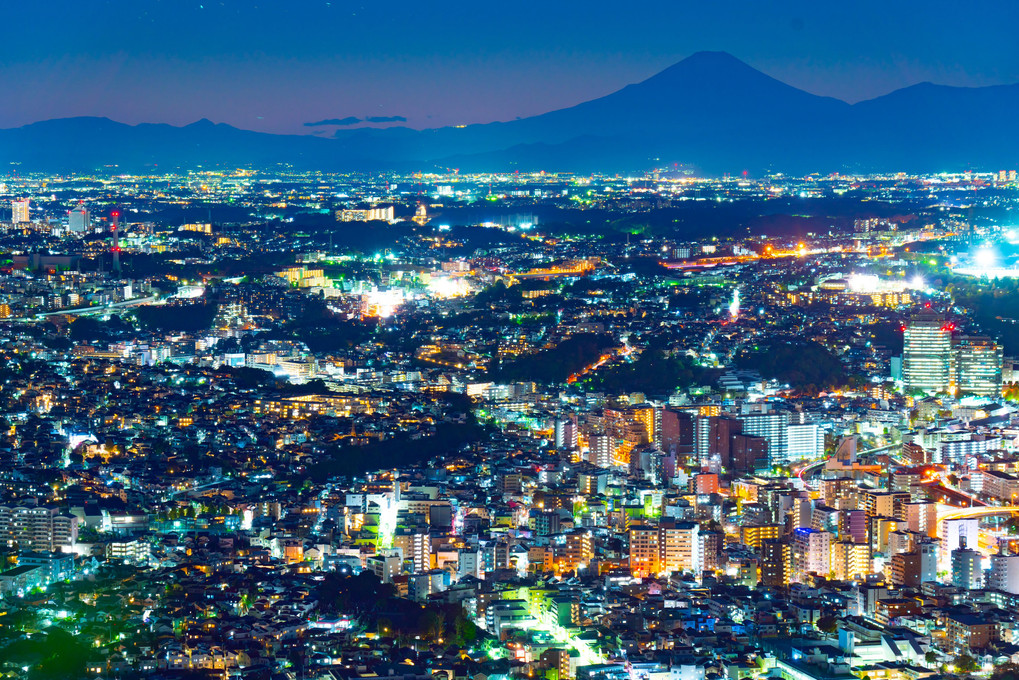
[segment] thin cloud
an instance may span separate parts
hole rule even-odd
[[[364,122],[362,119],[355,117],[345,117],[347,118],[337,119],[336,118],[304,123],[304,126],[308,127],[329,126],[349,126]]]
[[[370,123],[374,124],[400,122],[407,122],[407,117],[397,115],[395,116],[371,116],[363,119],[356,117],[334,118],[311,122],[303,123],[307,127],[334,126],[351,126],[363,123]]]

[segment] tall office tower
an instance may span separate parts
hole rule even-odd
[[[973,590],[980,589],[983,585],[983,573],[981,567],[981,552],[968,548],[964,546],[952,551],[951,560],[952,586]]]
[[[68,231],[74,233],[86,233],[91,229],[90,215],[87,207],[82,204],[78,206],[69,212],[68,223]]]
[[[12,223],[17,224],[22,223],[26,223],[30,221],[29,214],[29,202],[28,198],[23,200],[12,200]]]
[[[916,390],[934,392],[952,391],[954,387],[954,368],[952,340],[952,332],[955,326],[939,314],[926,312],[912,317],[904,332],[903,378],[907,392]]]
[[[956,369],[958,395],[970,394],[978,396],[996,398],[1001,395],[1002,379],[1003,353],[1001,347],[988,337],[976,336],[961,336],[956,347]]]

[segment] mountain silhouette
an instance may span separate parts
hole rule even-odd
[[[121,171],[151,168],[263,166],[285,163],[297,168],[331,170],[432,170],[455,167],[467,171],[543,170],[604,171],[638,171],[680,162],[708,173],[874,171],[932,172],[1016,167],[1019,156],[1019,132],[1007,123],[1019,104],[1019,85],[961,88],[923,83],[855,104],[807,93],[766,75],[724,52],[699,52],[641,82],[578,105],[515,121],[421,130],[399,127],[340,130],[331,137],[258,133],[204,120],[181,127],[162,124],[127,125],[104,118],[56,119],[0,131],[0,163],[18,162],[24,170],[89,171],[115,165]]]

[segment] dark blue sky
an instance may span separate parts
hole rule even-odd
[[[699,50],[724,50],[778,79],[815,93],[856,101],[925,80],[964,87],[1019,82],[1019,2],[828,1],[774,2],[767,0],[620,2],[557,0],[504,2],[292,0],[53,0],[1,3],[0,80],[3,84],[0,128],[56,117],[97,114],[126,122],[188,123],[203,117],[244,128],[276,132],[327,133],[333,128],[305,128],[304,122],[331,119],[403,116],[414,127],[513,119],[575,104],[643,79]]]

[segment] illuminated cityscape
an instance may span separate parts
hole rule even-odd
[[[79,641],[85,675],[204,673],[219,677],[355,677],[382,670],[400,647],[413,650],[408,673],[567,677],[662,677],[735,664],[753,676],[832,677],[817,655],[836,655],[856,677],[928,675],[972,658],[978,675],[1009,657],[1019,585],[1019,460],[1015,454],[1018,295],[1010,279],[971,273],[970,264],[992,251],[1004,267],[1018,256],[1009,225],[971,206],[1019,201],[1019,187],[991,176],[696,178],[538,175],[355,176],[239,170],[121,177],[10,176],[4,180],[12,211],[1,235],[9,253],[0,278],[5,360],[1,534],[8,557],[0,578],[12,656],[65,632]],[[727,235],[617,226],[617,216],[683,215],[691,195],[755,206],[807,191],[817,195],[798,209],[830,211],[834,195],[856,203],[823,231],[750,225]],[[877,199],[902,212],[921,196],[928,202],[897,221],[856,216]],[[577,204],[605,222],[579,230],[561,218]],[[693,653],[705,635],[727,660]],[[25,199],[34,207],[28,222],[14,221]]]
[[[1019,134],[1012,127],[1019,76],[1012,8],[877,6],[651,3],[646,7],[424,7],[410,3],[73,3],[0,8],[12,31],[0,47],[12,97],[0,111],[0,679],[431,680],[1019,680]]]

